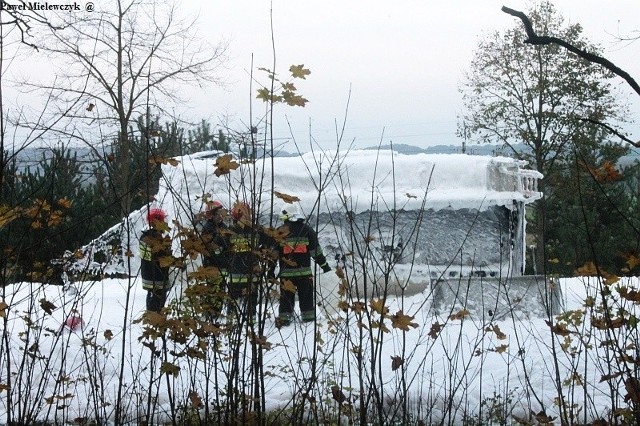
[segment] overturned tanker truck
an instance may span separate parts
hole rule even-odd
[[[421,294],[434,313],[443,315],[465,308],[476,315],[487,315],[497,318],[507,315],[544,316],[560,311],[560,289],[544,276],[525,275],[526,243],[526,206],[542,197],[536,186],[542,174],[525,168],[525,162],[509,158],[458,154],[402,154],[389,150],[352,150],[345,153],[329,151],[254,161],[238,161],[238,166],[219,176],[222,153],[215,151],[180,157],[177,165],[164,165],[156,202],[181,223],[186,223],[203,208],[202,199],[210,196],[229,206],[238,199],[253,205],[262,224],[277,225],[277,210],[284,200],[297,199],[310,224],[316,226],[325,254],[338,274],[319,274],[317,284],[318,302],[329,316],[338,311],[340,299],[345,296],[366,299],[391,296]],[[137,236],[141,223],[133,227]]]

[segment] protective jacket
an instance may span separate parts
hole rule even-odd
[[[279,241],[279,261],[280,271],[279,276],[283,278],[310,277],[313,275],[311,267],[311,258],[325,271],[330,269],[321,247],[319,244],[316,232],[308,225],[303,221],[298,221],[286,221],[283,225],[278,228],[278,232],[285,237]]]
[[[234,286],[259,282],[263,279],[264,275],[273,269],[274,260],[271,253],[274,247],[274,241],[263,232],[261,228],[248,226],[235,225],[230,228],[225,239],[225,265],[227,281],[229,289],[233,291]]]
[[[172,256],[170,247],[171,243],[169,238],[164,236],[162,232],[154,228],[150,228],[142,232],[139,245],[139,253],[141,260],[141,268],[140,272],[142,281],[143,288],[150,290],[165,289],[169,287],[169,267],[160,267],[160,258]]]
[[[213,220],[207,220],[204,224],[202,231],[202,235],[206,246],[207,252],[203,257],[203,266],[207,267],[209,266],[216,267],[223,273],[225,273],[225,257],[223,251],[225,248],[225,234],[228,233],[228,227],[222,223],[218,223]]]

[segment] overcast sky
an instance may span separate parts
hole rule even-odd
[[[300,93],[310,101],[305,108],[279,106],[276,111],[277,136],[291,140],[284,116],[288,118],[298,142],[308,147],[309,134],[324,147],[336,146],[336,123],[342,125],[350,93],[345,136],[346,143],[354,140],[358,147],[376,145],[379,141],[411,144],[424,147],[439,144],[461,144],[455,135],[457,118],[461,111],[461,97],[458,90],[464,72],[468,67],[479,37],[484,33],[507,28],[519,23],[518,19],[501,12],[502,5],[525,11],[529,3],[523,0],[451,0],[443,1],[405,0],[396,2],[373,0],[325,0],[321,1],[273,0],[273,21],[278,74],[285,78],[290,64],[303,64],[312,71],[306,81],[296,81]],[[255,96],[249,92],[249,72],[253,58],[254,69],[272,66],[270,19],[270,2],[266,0],[208,1],[185,2],[184,12],[199,13],[199,32],[214,42],[222,38],[230,40],[229,52],[231,56],[225,76],[230,83],[226,90],[212,88],[194,93],[188,115],[219,121],[222,116],[230,115],[238,125],[249,122],[249,103]],[[568,21],[581,23],[588,38],[604,47],[607,57],[640,80],[640,65],[637,59],[640,43],[625,46],[615,42],[616,36],[627,36],[640,29],[640,5],[637,0],[557,0],[555,5]],[[260,116],[264,106],[254,100],[254,116]],[[264,75],[255,71],[256,78],[266,82]],[[640,127],[634,126],[634,134],[640,139]]]

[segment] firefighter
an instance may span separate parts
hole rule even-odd
[[[215,200],[207,202],[205,209],[205,221],[201,233],[202,239],[205,244],[206,250],[202,257],[202,266],[213,269],[208,274],[206,281],[207,287],[207,291],[202,299],[204,312],[210,321],[215,321],[221,315],[225,297],[225,282],[224,278],[225,270],[223,251],[225,244],[224,240],[227,227],[224,222],[226,214],[226,210],[220,201]]]
[[[294,310],[295,295],[297,291],[302,322],[311,322],[316,320],[314,279],[311,264],[311,258],[325,273],[331,270],[319,244],[317,234],[305,221],[306,217],[302,214],[299,204],[284,204],[280,210],[279,217],[284,222],[278,229],[278,234],[282,236],[279,242],[279,277],[281,284],[279,314],[276,325],[286,326],[291,323]]]
[[[274,243],[264,232],[262,228],[256,221],[251,208],[246,202],[236,202],[232,208],[230,214],[234,224],[229,228],[225,246],[225,263],[228,294],[231,300],[229,305],[234,308],[236,315],[253,323],[257,308],[259,287],[266,282],[267,277],[272,270],[276,255],[273,249]]]
[[[146,305],[146,309],[150,311],[159,312],[164,306],[166,302],[168,292],[171,287],[169,280],[169,266],[162,266],[162,264],[168,265],[169,264],[161,261],[172,256],[171,249],[171,241],[167,234],[168,227],[165,221],[167,216],[163,209],[157,208],[152,208],[148,210],[146,219],[148,226],[142,233],[140,237],[139,250],[141,261],[140,271],[143,289],[147,290]]]

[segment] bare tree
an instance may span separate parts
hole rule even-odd
[[[548,45],[555,44],[564,48],[591,63],[599,64],[614,74],[624,79],[636,94],[640,95],[640,86],[630,74],[596,52],[591,51],[562,38],[546,35],[541,36],[536,33],[530,20],[524,13],[504,6],[502,11],[518,18],[523,22],[527,37],[523,42],[532,45]],[[625,135],[603,122],[584,117],[585,121],[600,125],[626,142],[636,147],[640,147],[640,141],[634,141],[630,139]],[[633,40],[638,38],[631,38],[628,40]]]
[[[209,83],[219,83],[218,70],[225,60],[226,46],[223,42],[215,46],[199,38],[195,30],[195,19],[188,21],[180,19],[176,4],[172,1],[119,0],[96,5],[103,8],[90,13],[61,13],[52,19],[58,29],[44,32],[41,50],[52,60],[59,61],[60,67],[51,81],[27,84],[31,89],[40,91],[44,89],[54,94],[57,108],[51,114],[64,114],[67,119],[60,131],[80,140],[95,149],[96,142],[115,141],[118,158],[110,158],[106,166],[122,165],[115,175],[123,216],[131,211],[130,176],[126,160],[130,155],[133,138],[131,134],[132,121],[148,112],[167,113],[177,104],[187,101],[179,96],[179,87],[202,86]],[[146,141],[158,129],[144,129]],[[106,154],[96,151],[103,159]]]

